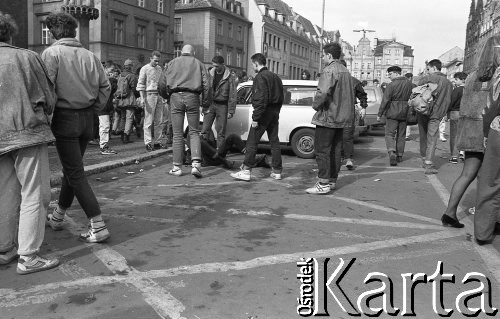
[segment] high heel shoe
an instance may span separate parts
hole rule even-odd
[[[443,226],[448,227],[458,228],[462,228],[465,226],[457,220],[445,214],[443,214],[441,219]]]

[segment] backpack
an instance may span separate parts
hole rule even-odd
[[[432,108],[434,104],[435,97],[433,93],[437,88],[438,85],[434,83],[428,83],[423,85],[416,87],[412,89],[412,93],[408,102],[409,106],[418,113],[425,115],[430,115],[432,112]]]
[[[115,93],[115,97],[118,99],[124,99],[128,97],[130,95],[131,91],[129,83],[127,76],[120,75],[118,78],[117,87],[117,89]]]

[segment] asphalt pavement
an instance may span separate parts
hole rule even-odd
[[[409,141],[403,163],[396,167],[389,167],[382,131],[377,130],[368,136],[362,136],[355,146],[356,170],[347,172],[343,167],[336,191],[327,196],[307,195],[304,190],[314,184],[317,172],[316,161],[296,158],[289,150],[284,152],[284,180],[277,181],[269,178],[269,169],[259,168],[252,171],[252,182],[234,181],[229,176],[230,171],[217,167],[204,167],[202,180],[192,177],[187,166],[182,177],[169,176],[172,155],[166,154],[134,165],[116,168],[89,177],[112,236],[106,244],[83,244],[75,236],[86,227],[87,221],[77,202],[70,211],[65,231],[55,232],[47,228],[42,253],[61,257],[62,264],[56,269],[21,277],[15,273],[15,263],[0,267],[0,318],[143,318],[280,319],[297,318],[297,299],[301,294],[297,263],[303,258],[315,257],[320,262],[331,257],[328,271],[331,275],[340,263],[356,259],[340,281],[340,286],[355,307],[363,293],[381,286],[380,282],[364,283],[369,273],[382,273],[392,280],[393,304],[402,311],[404,291],[402,273],[425,273],[431,278],[441,261],[445,272],[455,275],[455,283],[443,283],[443,307],[455,310],[450,318],[464,318],[455,305],[457,297],[463,292],[478,287],[477,283],[461,284],[465,275],[472,272],[483,273],[491,282],[490,295],[494,306],[500,307],[500,239],[487,246],[478,246],[471,241],[471,217],[462,213],[474,204],[474,184],[465,196],[460,213],[468,228],[459,230],[442,227],[439,219],[444,211],[448,193],[462,166],[447,163],[448,144],[439,142],[437,155],[439,175],[424,176],[416,140]],[[416,286],[413,300],[416,318],[440,318],[433,309],[433,284],[429,283]],[[350,318],[330,296],[327,308],[331,318]],[[382,307],[382,296],[371,300],[371,307]],[[481,298],[472,298],[469,307],[478,306]],[[395,318],[384,313],[378,318]],[[480,313],[479,318],[492,318]],[[53,204],[58,197],[54,191]]]

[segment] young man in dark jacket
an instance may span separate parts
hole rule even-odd
[[[446,75],[441,72],[442,65],[441,61],[434,59],[429,62],[427,67],[428,75],[425,76],[420,80],[419,85],[423,85],[429,83],[433,83],[437,84],[437,89],[433,92],[434,99],[432,109],[429,115],[418,114],[418,120],[420,140],[420,151],[423,161],[423,166],[425,169],[425,174],[437,174],[437,170],[433,164],[433,159],[439,135],[439,127],[441,120],[447,113],[451,99],[451,95],[453,88],[452,83],[447,79]]]
[[[311,123],[316,125],[315,136],[315,145],[316,159],[318,166],[318,182],[312,187],[305,191],[310,194],[328,194],[335,186],[340,168],[341,164],[341,148],[344,128],[351,126],[354,118],[354,90],[353,79],[346,67],[343,66],[339,60],[342,54],[342,49],[339,43],[330,43],[325,46],[322,53],[323,59],[326,65],[321,72],[316,95],[313,106],[316,111]]]
[[[451,102],[448,111],[448,118],[450,122],[450,150],[451,156],[449,162],[454,164],[458,164],[459,151],[456,147],[456,141],[457,135],[460,105],[463,94],[465,81],[467,74],[463,72],[457,72],[454,75],[453,83],[454,81],[454,88],[451,95]]]
[[[235,112],[236,106],[236,88],[235,77],[231,74],[231,70],[224,65],[224,58],[221,56],[215,56],[212,60],[213,68],[208,72],[211,76],[213,93],[212,98],[212,102],[209,108],[203,109],[204,117],[203,121],[202,136],[205,136],[215,122],[215,127],[217,135],[217,152],[215,156],[219,155],[224,142],[227,123],[227,120],[232,118]]]
[[[114,109],[114,94],[117,88],[117,78],[119,75],[119,69],[113,66],[105,70],[111,86],[111,91],[105,107],[101,110],[97,112],[99,125],[99,139],[100,153],[103,155],[113,155],[118,153],[115,150],[111,149],[108,144],[110,136],[110,115]]]
[[[398,66],[392,66],[387,69],[389,77],[392,82],[388,84],[383,96],[378,113],[377,122],[382,116],[386,115],[385,138],[391,166],[396,166],[398,162],[402,162],[405,146],[405,139],[407,123],[406,123],[408,108],[408,101],[412,92],[412,84],[407,78],[401,75],[402,69]]]
[[[272,163],[272,169],[271,178],[277,179],[281,179],[282,165],[280,142],[278,137],[279,127],[279,115],[284,98],[283,86],[280,78],[275,74],[267,69],[265,56],[260,53],[256,53],[251,58],[253,65],[257,74],[254,79],[252,89],[253,93],[252,100],[253,111],[252,118],[253,121],[248,135],[247,146],[244,163],[240,172],[230,174],[233,178],[246,181],[250,181],[251,177],[251,168],[255,166],[257,145],[265,131],[266,131],[271,145]]]

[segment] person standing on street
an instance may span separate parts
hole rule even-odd
[[[141,99],[141,104],[144,109],[144,123],[143,127],[144,133],[144,141],[147,151],[152,151],[158,148],[164,147],[164,145],[161,141],[163,136],[163,109],[162,100],[158,94],[158,83],[162,70],[162,69],[159,65],[161,54],[159,51],[153,51],[150,59],[150,63],[143,66],[140,70],[136,89],[139,91]]]
[[[217,151],[214,156],[216,157],[220,155],[224,142],[227,123],[227,120],[232,118],[235,112],[236,106],[236,88],[235,79],[230,70],[224,64],[224,58],[221,56],[215,56],[212,60],[213,68],[209,71],[212,81],[212,88],[213,92],[212,99],[212,103],[209,108],[203,110],[204,115],[203,126],[201,133],[204,138],[207,136],[207,132],[212,129],[212,126],[215,120],[215,128],[217,135]]]
[[[447,113],[451,100],[451,95],[453,88],[452,83],[447,79],[446,75],[441,72],[442,64],[440,60],[434,59],[429,62],[427,66],[428,75],[425,76],[420,80],[419,85],[423,85],[429,83],[433,83],[437,84],[437,87],[433,94],[434,98],[430,115],[418,114],[418,120],[420,140],[420,153],[423,160],[423,166],[425,169],[425,174],[437,174],[438,170],[434,166],[433,161],[439,133],[439,127],[441,120]]]
[[[258,144],[263,134],[267,132],[268,138],[271,146],[272,164],[272,169],[271,178],[279,180],[282,178],[282,161],[279,137],[279,116],[284,98],[283,84],[280,78],[266,67],[266,59],[264,55],[260,53],[256,53],[251,58],[254,69],[257,74],[253,80],[252,93],[252,104],[253,108],[252,121],[247,140],[245,158],[240,171],[230,174],[233,178],[246,181],[251,181],[251,169],[256,166],[256,157]]]
[[[105,70],[109,81],[111,86],[111,90],[110,95],[108,99],[104,108],[97,112],[99,125],[98,129],[99,133],[99,139],[100,153],[103,155],[113,155],[118,153],[109,147],[108,143],[110,138],[110,115],[114,109],[114,99],[113,95],[116,90],[117,86],[117,78],[119,74],[119,70],[114,66]]]
[[[71,15],[64,13],[49,14],[46,20],[46,24],[56,41],[42,53],[42,58],[48,69],[48,74],[55,85],[57,100],[52,125],[52,130],[56,139],[56,147],[63,169],[62,183],[58,205],[52,214],[48,214],[48,225],[55,230],[62,230],[66,210],[70,208],[75,196],[90,221],[90,226],[87,232],[81,234],[80,239],[89,243],[103,242],[109,238],[110,234],[103,220],[99,204],[89,184],[84,171],[83,157],[89,140],[93,137],[94,114],[104,107],[110,95],[110,85],[101,63],[93,53],[82,47],[81,43],[75,38],[76,34],[77,22]]]
[[[456,145],[458,125],[460,106],[461,100],[463,95],[465,79],[467,78],[467,74],[463,72],[458,72],[454,74],[454,83],[455,87],[452,92],[450,106],[448,110],[448,117],[450,124],[450,152],[451,156],[449,162],[454,164],[458,164],[459,160],[459,151]]]
[[[401,76],[402,69],[398,66],[392,66],[387,69],[388,75],[392,82],[388,84],[387,88],[384,92],[377,118],[379,122],[382,116],[386,115],[385,134],[386,146],[388,151],[391,166],[397,166],[397,162],[402,162],[405,146],[406,124],[408,108],[408,101],[412,93],[412,86],[405,76]]]
[[[405,140],[407,141],[411,140],[411,128],[415,126],[412,125],[407,125]],[[411,73],[406,73],[405,76],[411,84],[412,85],[412,89],[416,87],[417,85],[413,83],[413,74]]]
[[[185,45],[182,49],[180,56],[172,60],[169,64],[165,75],[165,79],[161,81],[167,86],[166,89],[160,86],[160,91],[166,91],[170,97],[171,115],[173,131],[173,167],[168,173],[175,176],[182,176],[182,169],[184,149],[184,119],[186,114],[189,128],[190,141],[192,160],[192,167],[191,174],[198,178],[202,178],[201,169],[201,155],[200,132],[199,122],[200,118],[200,96],[203,108],[209,107],[211,98],[210,81],[205,67],[202,62],[195,58],[195,52],[193,46],[189,45]]]
[[[328,43],[323,49],[322,56],[323,61],[326,65],[321,72],[316,95],[314,100],[313,107],[316,111],[311,123],[316,125],[315,134],[315,145],[316,159],[318,166],[318,182],[312,187],[305,191],[310,194],[328,194],[331,190],[335,188],[341,165],[341,148],[344,128],[349,127],[352,123],[354,115],[354,87],[352,77],[346,67],[343,66],[339,60],[342,54],[342,49],[339,43]]]
[[[45,235],[45,219],[50,200],[50,176],[48,150],[47,144],[54,140],[49,123],[49,116],[53,111],[55,103],[55,91],[40,57],[34,52],[12,46],[12,38],[17,31],[17,25],[10,15],[0,13],[0,84],[0,124],[0,184],[2,188],[0,195],[0,265],[8,264],[15,260],[19,254],[17,273],[26,274],[55,268],[60,263],[57,258],[50,259],[42,257],[39,253]]]
[[[123,72],[117,77],[116,90],[114,93],[114,97],[116,101],[116,107],[119,119],[120,126],[118,130],[121,132],[121,139],[123,144],[130,143],[130,134],[132,130],[135,109],[136,107],[136,100],[135,96],[138,77],[132,72],[133,60],[127,59],[124,64]]]

